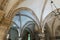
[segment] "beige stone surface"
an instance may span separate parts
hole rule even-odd
[[[10,27],[12,21],[11,13],[12,11],[13,13],[14,8],[18,6],[18,4],[24,1],[25,0],[0,0],[0,7],[1,5],[0,10],[0,40],[6,40],[6,36]],[[14,14],[12,14],[12,15],[16,15]],[[1,8],[2,8],[2,9],[1,10]]]

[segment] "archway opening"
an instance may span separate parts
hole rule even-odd
[[[36,25],[39,25],[37,24],[38,23],[36,17],[33,15],[34,13],[31,10],[27,8],[22,8],[18,10],[18,12],[16,12],[16,15],[14,17],[12,21],[14,22],[12,24],[11,26],[13,26],[16,27],[18,31],[18,40],[20,40],[22,37],[21,38],[22,28],[24,30],[23,28],[25,28],[25,26],[24,26],[28,21],[31,21],[34,22]],[[26,32],[26,35],[28,36],[32,34],[28,32]],[[29,40],[29,37],[28,37],[28,40]],[[17,35],[16,33],[15,35]],[[33,26],[33,27],[35,27]],[[29,23],[28,23],[29,24]],[[31,23],[32,24],[32,23]],[[28,27],[28,26],[27,26]],[[38,27],[38,26],[37,26]],[[14,40],[15,40],[15,39]]]

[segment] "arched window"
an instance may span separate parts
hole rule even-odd
[[[13,26],[17,28],[19,33],[19,35],[18,33],[19,37],[18,40],[20,37],[20,35],[23,28],[25,24],[29,21],[34,22],[38,25],[37,23],[38,23],[35,15],[33,11],[28,8],[21,8],[21,10],[20,8],[18,12],[16,12],[16,14],[13,19],[12,22],[13,20],[12,28]],[[27,27],[28,27],[28,26],[27,25]],[[33,27],[34,27],[34,26],[33,25]]]
[[[36,19],[37,20],[38,20],[35,14],[31,9],[27,8],[21,8],[20,11],[17,12],[15,18],[14,16],[13,20],[19,27],[23,27],[24,24],[28,21],[33,21],[37,23]]]

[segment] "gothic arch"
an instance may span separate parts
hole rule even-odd
[[[28,27],[29,23],[32,25],[36,24],[39,31],[39,21],[37,17],[33,11],[30,8],[22,7],[15,10],[14,10],[13,15],[12,15],[13,17],[12,18],[15,16],[21,16],[21,17],[26,17],[30,19],[32,19],[27,21],[27,22],[21,27],[22,29],[21,30],[24,31],[27,25]],[[32,18],[31,16],[25,14],[20,13],[21,12],[21,10],[25,10],[32,13],[31,14],[33,16]],[[20,34],[23,34],[23,32],[20,32]],[[18,26],[16,23],[12,22]],[[27,27],[29,30],[30,28]],[[30,30],[33,33],[32,30]],[[28,21],[30,21],[30,22],[28,22]],[[34,18],[33,17],[34,17]],[[24,21],[25,21],[25,20]],[[33,26],[34,27],[34,26]],[[20,35],[21,36],[21,35]]]
[[[12,17],[13,18],[16,14],[18,12],[22,10],[26,10],[32,12],[32,14],[35,18],[36,23],[39,25],[39,19],[38,18],[32,9],[25,7],[22,7],[15,9],[13,13],[11,14],[13,14]]]
[[[25,33],[29,32],[28,33],[31,35],[31,39],[33,40],[34,38],[34,29],[35,23],[34,25],[33,21],[28,21],[24,26],[22,29],[21,35],[23,35],[20,37],[24,37]],[[26,30],[27,32],[25,32]],[[31,27],[31,25],[32,25],[32,26]],[[32,29],[33,29],[33,30],[32,31]],[[26,36],[27,36],[27,35],[26,34]]]
[[[26,27],[23,32],[21,38],[22,36],[22,40],[26,40],[24,39],[28,40],[28,37],[27,39],[29,33],[30,35],[30,40],[32,38],[33,34],[30,28]]]
[[[23,32],[25,28],[28,28],[28,26],[32,25],[36,26],[34,25],[36,24],[32,21],[27,21],[29,22],[26,22],[22,29],[21,34]],[[31,27],[34,28],[33,26]],[[32,29],[31,31],[33,32]]]
[[[22,8],[19,8],[15,10],[14,10],[13,14],[14,12],[14,17],[16,15],[28,17],[28,18],[32,19],[33,22],[36,22],[34,23],[38,25],[38,30],[39,28],[39,21],[37,17],[33,11],[29,8],[25,7],[20,7]],[[31,17],[27,15],[23,14],[16,14],[22,10],[24,10],[32,12],[31,15],[36,19],[34,19]]]
[[[33,21],[27,21],[23,26],[24,29],[26,25],[26,24],[33,23],[37,25],[38,30],[39,30],[39,26],[34,19],[27,15],[21,14],[19,14],[19,16],[23,16],[28,18],[32,20]],[[19,26],[14,22],[13,23],[17,25],[15,26]],[[18,15],[18,14],[17,13],[17,15]]]

